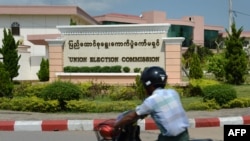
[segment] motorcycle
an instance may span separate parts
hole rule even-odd
[[[130,112],[131,111],[126,111],[122,113],[115,119],[111,119],[105,120],[105,121],[98,124],[94,129],[97,139],[97,141],[141,141],[140,136],[140,126],[137,125],[137,121],[133,122],[132,123],[125,126],[121,129],[119,129],[115,131],[114,128],[115,123],[120,120],[123,116]]]
[[[142,141],[140,137],[140,127],[137,123],[137,121],[135,121],[125,126],[121,129],[114,131],[114,124],[126,114],[130,111],[126,111],[118,116],[116,119],[109,119],[104,121],[100,123],[95,127],[94,126],[94,131],[97,138],[97,141]],[[188,141],[214,141],[211,139],[191,139]]]

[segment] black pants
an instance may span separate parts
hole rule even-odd
[[[176,136],[164,136],[161,134],[159,134],[157,141],[189,141],[189,135],[188,130],[186,130],[180,134]]]

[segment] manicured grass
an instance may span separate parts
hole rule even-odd
[[[194,102],[197,101],[202,101],[202,97],[182,97],[181,99],[183,107],[186,108],[189,104]]]
[[[237,96],[240,97],[245,97],[250,98],[250,85],[241,85],[237,86],[233,86],[237,92]]]
[[[235,89],[237,93],[237,97],[239,98],[242,97],[246,98],[250,98],[250,85],[238,85],[240,86],[233,85],[233,86]],[[184,107],[186,107],[191,103],[198,101],[202,101],[202,97],[182,97],[181,100]]]

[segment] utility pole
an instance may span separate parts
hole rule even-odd
[[[232,0],[229,0],[229,30],[228,28],[230,35],[232,31],[231,30],[231,26],[233,22],[233,13],[232,4]]]

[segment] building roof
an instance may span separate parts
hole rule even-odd
[[[126,14],[112,13],[108,13],[108,14],[96,16],[92,17],[100,23],[102,23],[104,21],[119,22],[127,23],[131,23],[140,24],[147,23],[147,21],[142,19],[140,16],[130,15]]]
[[[33,6],[15,5],[0,5],[0,15],[75,15],[80,17],[84,19],[90,24],[98,24],[98,22],[88,14],[80,8],[76,6]]]
[[[59,34],[41,34],[37,35],[31,34],[33,35],[27,35],[27,40],[28,40],[34,44],[39,45],[47,45],[47,42],[44,40],[49,39],[55,39],[60,38],[61,35]]]
[[[134,15],[115,13],[110,13],[92,17],[94,18],[100,23],[104,22],[105,21],[115,22],[132,23],[138,24],[151,23],[157,22],[158,20],[157,18],[161,19],[160,21],[164,23],[168,23],[177,25],[181,25],[194,26],[194,22],[187,20],[190,17],[201,17],[199,16],[188,16],[184,17],[181,19],[167,19],[165,12],[161,11],[150,11],[146,12],[142,12],[144,13],[141,15]],[[227,35],[224,28],[225,27],[213,25],[204,25],[204,29],[207,30],[216,30],[222,33],[223,37],[226,37]],[[246,37],[249,38],[250,36],[250,32],[248,31],[243,31],[241,35],[242,37]]]
[[[95,19],[80,8],[76,6],[37,6],[13,5],[0,5],[0,15],[21,15],[19,16],[28,15],[49,15],[53,16],[54,15],[62,15],[76,16],[83,20],[87,23],[91,25],[93,25],[100,24]],[[28,35],[27,38],[29,41],[35,44],[36,44],[44,45],[48,43],[44,41],[46,40],[44,39],[54,39],[60,37],[60,35],[58,34],[47,34],[45,35]]]
[[[195,24],[194,22],[189,20],[189,18],[193,17],[204,18],[200,16],[188,16],[184,17],[181,19],[168,19],[165,12],[163,11],[145,11],[147,12],[142,12],[142,14],[137,16],[138,15],[133,15],[114,13],[110,13],[92,17],[95,18],[99,23],[106,22],[113,22],[132,23],[138,24],[147,23],[169,23],[175,25],[180,25],[195,26]],[[203,25],[206,30],[215,30],[222,31],[225,29],[221,26],[207,25]]]

